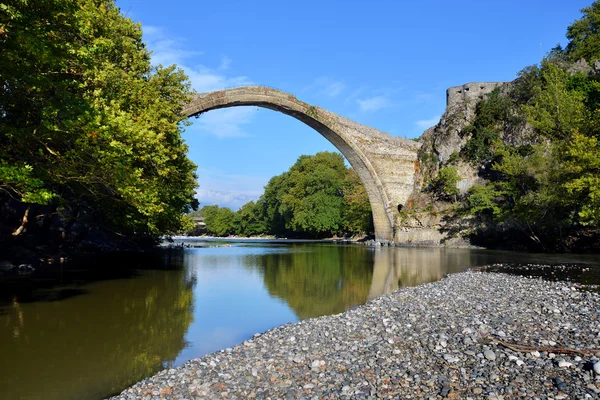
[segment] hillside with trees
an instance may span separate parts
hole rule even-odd
[[[7,250],[23,245],[43,249],[96,247],[102,249],[114,249],[116,245],[138,245],[140,240],[152,240],[163,234],[170,234],[190,226],[185,214],[198,204],[193,196],[196,185],[195,166],[187,157],[187,148],[180,136],[186,121],[180,111],[192,94],[188,80],[177,67],[151,67],[150,54],[143,43],[141,26],[123,16],[112,0],[18,1],[0,4],[0,213],[0,245]]]
[[[337,235],[363,235],[373,233],[373,223],[370,205],[365,189],[353,169],[346,167],[342,156],[338,153],[320,152],[313,156],[302,155],[290,169],[282,174],[272,178],[265,187],[264,193],[256,202],[252,201],[243,205],[237,212],[215,205],[203,206],[198,214],[203,216],[208,234],[219,236],[235,235],[242,236],[273,235],[280,237],[321,238]]]
[[[448,232],[467,237],[474,243],[492,247],[508,247],[547,251],[598,250],[600,241],[600,1],[582,10],[583,17],[568,27],[566,36],[570,40],[565,48],[556,46],[540,64],[523,68],[516,80],[493,90],[486,98],[478,102],[471,117],[466,117],[469,105],[453,115],[445,115],[443,121],[454,121],[453,129],[458,130],[454,153],[444,161],[438,160],[437,143],[450,131],[439,125],[422,137],[423,195],[415,204],[445,214],[442,219]],[[460,192],[460,181],[471,187]]]

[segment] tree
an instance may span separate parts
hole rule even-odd
[[[123,16],[112,0],[96,0],[32,1],[19,0],[0,4],[0,44],[3,48],[0,66],[0,201],[14,200],[32,205],[51,203],[73,218],[88,218],[87,224],[102,225],[111,231],[126,235],[145,236],[174,233],[186,224],[183,213],[198,205],[193,196],[196,184],[195,165],[186,157],[187,149],[180,135],[186,121],[181,109],[191,96],[190,86],[185,75],[174,67],[150,67],[150,55],[142,41],[141,26]]]
[[[300,156],[297,162],[291,167],[289,176],[290,188],[288,192],[283,198],[282,204],[285,209],[291,211],[291,218],[286,221],[286,228],[295,232],[304,233],[317,236],[330,235],[342,228],[343,185],[346,168],[342,157],[339,153],[321,152],[313,156]]]
[[[566,147],[564,167],[565,180],[564,187],[571,196],[569,199],[570,206],[575,210],[577,217],[580,223],[585,226],[600,226],[600,142],[597,137],[591,137],[576,133]]]
[[[230,209],[225,207],[221,208],[216,205],[211,205],[209,206],[204,206],[201,210],[206,226],[207,232],[218,236],[226,236],[235,233],[235,213]]]
[[[354,170],[352,168],[348,169],[344,178],[344,183],[343,192],[344,196],[343,217],[343,230],[352,234],[369,233],[374,231],[372,212],[370,202],[365,188]]]
[[[431,184],[430,190],[434,193],[441,198],[451,198],[455,201],[458,194],[459,194],[459,190],[457,186],[458,183],[461,179],[456,168],[452,167],[443,167],[438,171],[438,175],[436,178]]]
[[[566,47],[566,54],[569,60],[576,61],[583,58],[590,62],[600,59],[600,1],[594,1],[591,6],[581,9],[583,17],[572,24],[568,27],[566,36],[570,41]]]
[[[235,221],[237,233],[243,235],[267,234],[318,237],[330,236],[337,233],[369,233],[373,231],[373,222],[371,209],[367,193],[358,176],[351,168],[346,168],[343,158],[339,153],[322,152],[312,156],[302,155],[290,169],[282,174],[272,178],[265,187],[264,193],[256,203],[249,202],[236,212]]]
[[[285,172],[270,179],[266,186],[263,194],[260,198],[258,202],[262,207],[262,214],[266,224],[267,232],[276,235],[281,235],[286,233],[286,221],[291,218],[291,211],[283,204],[283,199],[290,187],[289,172]]]
[[[544,136],[554,139],[567,139],[573,132],[584,130],[586,121],[586,112],[583,93],[569,89],[569,83],[570,77],[568,73],[552,62],[544,62],[540,74],[541,83],[533,88],[533,95],[529,102],[523,107],[530,123]]]
[[[267,233],[267,224],[262,211],[263,211],[262,203],[251,201],[242,206],[235,214],[234,218],[234,222],[236,233],[241,236],[253,236]]]
[[[576,237],[585,229],[597,229],[600,225],[600,197],[599,186],[600,166],[597,161],[600,157],[598,112],[600,87],[597,75],[571,74],[567,72],[568,65],[552,60],[545,60],[540,68],[536,70],[537,78],[529,81],[536,83],[529,85],[530,93],[518,97],[526,100],[521,107],[529,123],[536,129],[536,144],[518,146],[500,145],[495,148],[492,181],[486,185],[472,188],[467,204],[472,213],[493,216],[494,220],[521,231],[541,249],[555,249],[564,246],[563,233]]]

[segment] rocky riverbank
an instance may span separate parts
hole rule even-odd
[[[197,398],[331,399],[342,398],[485,398],[489,399],[532,398],[537,399],[600,398],[600,295],[576,284],[565,282],[553,282],[495,273],[467,272],[452,275],[438,282],[405,289],[383,296],[342,314],[308,320],[276,328],[234,347],[193,360],[177,368],[165,370],[132,386],[112,399]]]

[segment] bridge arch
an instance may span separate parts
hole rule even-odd
[[[381,142],[381,135],[385,135],[387,141],[390,136],[342,117],[319,107],[313,106],[299,100],[293,95],[267,87],[255,86],[242,87],[206,93],[197,94],[184,108],[183,112],[187,117],[197,116],[207,111],[238,106],[254,106],[271,109],[293,117],[311,127],[318,132],[336,147],[345,157],[357,173],[365,188],[372,208],[376,240],[381,241],[394,241],[394,232],[395,208],[400,204],[398,199],[393,199],[385,188],[381,178],[381,171],[373,164],[368,149],[374,140],[377,144],[386,144]],[[412,189],[412,181],[408,184]],[[411,149],[416,149],[414,143]],[[403,197],[402,202],[407,201]]]

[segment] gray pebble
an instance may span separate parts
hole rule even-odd
[[[494,361],[496,358],[496,354],[491,350],[485,350],[484,353],[485,358],[491,361]]]

